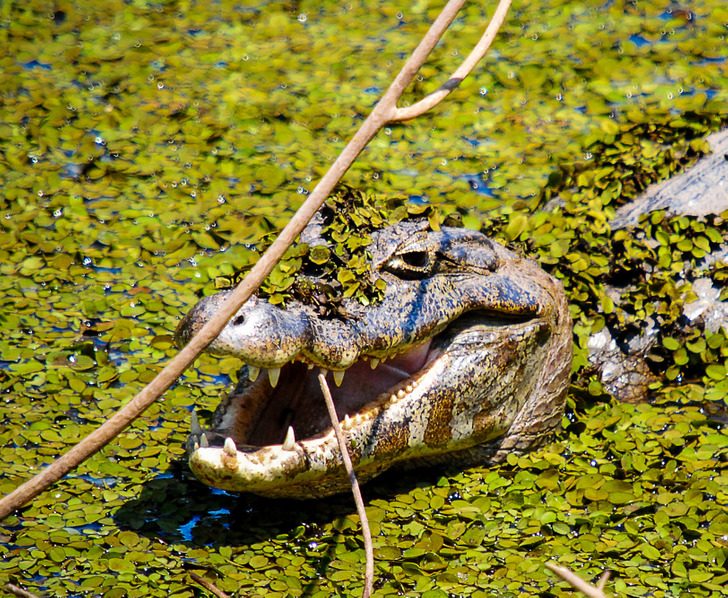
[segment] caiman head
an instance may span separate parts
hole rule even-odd
[[[316,375],[320,369],[328,371],[331,391],[358,477],[362,482],[395,465],[446,462],[468,464],[495,462],[539,444],[560,423],[571,360],[571,321],[561,285],[536,265],[472,230],[445,227],[432,231],[426,220],[409,220],[375,232],[370,247],[371,275],[387,281],[383,299],[370,305],[345,299],[335,315],[322,316],[313,306],[291,300],[283,309],[255,296],[238,312],[208,349],[217,353],[238,355],[245,363],[237,389],[218,407],[209,430],[203,431],[193,416],[189,465],[202,482],[222,489],[282,497],[307,498],[329,495],[350,488]],[[201,300],[179,325],[178,339],[184,343],[210,318],[229,292],[223,292]]]

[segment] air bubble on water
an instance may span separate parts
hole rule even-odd
[[[301,23],[305,23],[307,20],[307,15],[304,13],[302,13],[298,15],[297,20]]]
[[[385,136],[386,135],[390,136],[392,132],[391,128],[388,128],[388,127],[384,129]]]
[[[402,19],[403,21],[403,14],[402,12],[398,12],[396,15],[396,18],[401,21]]]
[[[244,55],[243,55],[242,59],[243,61],[247,61],[249,60],[249,56],[246,54]]]
[[[100,136],[96,136],[94,140],[94,141],[96,145],[104,146],[107,144],[106,143],[103,137]]]
[[[194,199],[195,198],[197,197],[197,193],[196,191],[192,191],[191,193],[190,191],[190,197]]]
[[[441,161],[441,165],[444,166],[446,166],[448,164],[448,160],[446,159],[442,159]]]
[[[590,160],[593,158],[593,154],[590,152],[586,152],[584,155],[584,159],[586,160]]]
[[[485,87],[481,87],[479,91],[480,95],[483,96],[487,95],[488,91],[489,90]]]
[[[163,82],[158,82],[157,84],[157,88],[160,90],[164,89],[165,86]]]
[[[372,179],[377,180],[380,178],[380,174],[377,172],[376,172],[372,174]]]
[[[58,218],[62,216],[63,214],[63,209],[61,208],[57,208],[59,209],[54,210],[53,215],[54,217]]]
[[[44,192],[43,190],[39,190],[37,193],[38,197],[42,197],[44,196]]]
[[[226,199],[224,195],[223,194],[219,194],[217,198],[217,202],[221,205],[226,203]]]
[[[29,159],[32,164],[37,164],[39,160],[38,159],[36,156],[30,154]]]
[[[667,95],[667,99],[670,100],[674,99],[674,94],[672,92],[668,92]]]
[[[82,261],[82,264],[85,266],[89,266],[93,263],[91,258],[89,257],[84,257]]]
[[[557,94],[556,99],[557,101],[562,102],[563,100],[563,95],[564,94],[561,93]]]

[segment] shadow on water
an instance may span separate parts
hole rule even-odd
[[[180,461],[173,464],[168,471],[145,484],[139,497],[126,503],[113,516],[119,528],[132,530],[142,535],[172,544],[179,543],[194,547],[245,546],[281,535],[308,540],[319,538],[324,526],[355,513],[356,509],[350,494],[303,501],[265,498],[249,494],[236,494],[208,487],[196,480],[189,471],[185,462]],[[388,500],[399,493],[409,491],[418,486],[429,486],[437,482],[445,470],[433,469],[386,473],[362,488],[365,504],[374,499]]]
[[[224,546],[246,547],[259,542],[273,541],[278,544],[283,543],[286,551],[305,555],[315,568],[317,579],[327,576],[331,562],[336,559],[337,548],[352,532],[343,530],[344,518],[356,512],[352,496],[347,494],[321,499],[302,501],[265,498],[247,494],[235,494],[207,487],[195,479],[187,468],[186,462],[172,463],[169,470],[145,484],[139,497],[126,503],[113,516],[118,527],[170,544],[182,544],[192,548],[215,550]],[[375,499],[389,500],[400,493],[437,484],[444,470],[434,468],[421,470],[387,472],[362,488],[365,504]],[[319,585],[313,579],[301,594],[308,597]]]

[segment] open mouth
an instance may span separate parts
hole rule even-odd
[[[295,359],[276,370],[265,370],[249,365],[241,370],[241,378],[236,389],[217,409],[211,430],[202,431],[195,419],[188,445],[193,451],[198,447],[221,448],[229,438],[238,452],[252,452],[264,447],[285,451],[294,451],[297,444],[315,441],[332,433],[331,424],[318,379],[319,369]],[[480,351],[488,351],[489,337],[494,344],[501,340],[506,329],[512,332],[533,322],[535,316],[507,316],[482,312],[470,312],[460,317],[437,335],[390,357],[378,358],[365,355],[345,370],[327,371],[326,377],[339,420],[345,430],[357,425],[363,420],[375,418],[378,413],[411,394],[439,358],[448,352],[455,352],[459,349],[471,350],[477,346]]]

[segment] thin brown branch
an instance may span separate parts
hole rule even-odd
[[[319,208],[356,158],[379,130],[396,118],[397,110],[396,104],[401,95],[456,15],[465,0],[451,0],[439,15],[380,101],[280,234],[215,314],[188,343],[160,372],[152,381],[106,422],[46,468],[0,501],[0,520],[31,500],[104,446],[127,427],[174,383],[224,327],[228,321],[251,296]]]
[[[600,577],[600,578],[596,586],[598,590],[604,590],[608,581],[610,577],[611,573],[610,571],[605,571]]]
[[[38,598],[38,596],[19,587],[11,583],[5,583],[4,589],[11,594],[18,597],[23,598]]]
[[[190,577],[197,583],[219,598],[230,598],[229,595],[218,588],[211,582],[198,575],[194,573],[189,573]]]
[[[547,562],[545,566],[568,583],[575,589],[584,595],[590,598],[607,598],[607,596],[603,591],[602,578],[605,584],[608,577],[608,571],[605,580],[603,575],[600,581],[600,587],[596,587],[590,584],[568,569],[564,567],[560,566],[553,562]]]
[[[390,122],[399,122],[409,120],[421,115],[430,110],[460,85],[486,53],[490,47],[505,18],[512,0],[501,0],[484,34],[468,56],[447,81],[435,91],[413,105],[402,108],[397,108]]]
[[[364,590],[362,594],[362,598],[369,598],[373,592],[374,567],[373,544],[370,529],[362,496],[358,482],[347,447],[346,440],[341,429],[333,400],[323,372],[318,374],[318,378],[332,425],[341,453],[347,474],[349,478],[356,508],[360,518],[366,558]]]

